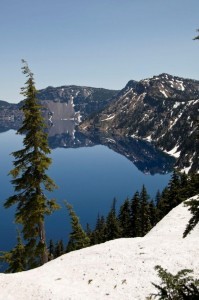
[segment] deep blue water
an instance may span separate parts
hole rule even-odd
[[[136,191],[141,189],[144,183],[151,197],[154,197],[158,189],[161,190],[166,186],[170,178],[170,174],[162,175],[158,174],[154,175],[145,175],[140,171],[125,157],[111,150],[105,146],[100,145],[92,147],[71,149],[58,148],[53,150],[51,155],[53,162],[49,170],[49,174],[59,187],[49,196],[57,199],[62,208],[46,219],[46,223],[47,239],[53,238],[55,241],[63,238],[65,242],[70,231],[70,226],[68,214],[63,202],[65,200],[72,204],[77,214],[80,218],[81,223],[84,227],[87,222],[93,227],[98,213],[106,215],[110,208],[113,198],[116,197],[118,206],[128,197],[131,198]],[[22,143],[23,137],[15,134],[15,131],[11,130],[0,134],[1,152],[1,165],[0,169],[1,187],[0,197],[1,201],[0,212],[0,250],[8,250],[15,245],[16,235],[16,226],[14,223],[14,208],[4,209],[3,206],[5,199],[13,194],[13,189],[10,182],[11,177],[7,175],[12,168],[12,162],[13,158],[10,153],[22,148]]]

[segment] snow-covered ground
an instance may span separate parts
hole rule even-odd
[[[182,234],[191,215],[183,203],[173,210],[161,221],[143,238],[138,238],[120,239],[108,242],[70,253],[62,256],[37,269],[15,274],[0,274],[0,299],[5,300],[24,300],[35,299],[54,300],[58,299],[85,300],[110,299],[124,300],[128,299],[135,300],[144,299],[155,290],[151,282],[159,283],[159,279],[153,266],[160,265],[164,268],[167,268],[169,272],[175,273],[183,268],[194,269],[194,276],[199,277],[199,226],[197,226],[187,238],[183,239]]]

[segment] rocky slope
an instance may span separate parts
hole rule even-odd
[[[62,86],[60,87],[48,87],[44,89],[38,91],[37,97],[41,102],[44,107],[44,111],[43,112],[46,118],[52,126],[53,125],[62,120],[74,120],[77,124],[82,120],[96,112],[106,107],[107,104],[111,102],[113,98],[119,91],[110,90],[101,88],[86,87],[76,86]],[[0,131],[11,129],[18,129],[21,123],[23,116],[19,108],[22,103],[16,104],[9,103],[5,101],[0,100]]]
[[[57,107],[60,111],[64,108],[64,114],[65,118],[74,118],[79,120],[82,119],[82,120],[94,113],[104,108],[108,104],[112,101],[113,96],[115,96],[119,91],[105,89],[101,88],[86,87],[70,85],[72,86],[48,87],[39,91],[38,92],[38,99],[42,101],[51,112],[55,110]],[[61,109],[59,109],[58,107],[59,105]]]
[[[71,123],[69,132],[74,135],[74,127],[82,121],[81,130],[94,132],[99,131],[124,137],[126,136],[144,140],[151,142],[160,149],[177,158],[176,166],[185,171],[199,171],[199,166],[198,157],[199,153],[198,130],[199,86],[199,81],[181,78],[165,74],[161,74],[138,82],[132,80],[128,82],[125,88],[119,92],[105,89],[86,87],[72,86],[51,87],[38,91],[38,97],[45,108],[44,113],[49,124],[59,128],[61,134],[66,126],[66,120]],[[4,131],[10,129],[17,129],[20,125],[23,116],[19,109],[20,104],[11,104],[4,101],[0,101],[0,131]],[[50,136],[53,136],[53,128],[52,126]]]
[[[176,166],[187,171],[195,171],[199,169],[198,154],[199,156],[198,131],[199,90],[199,81],[172,76],[168,74],[161,74],[157,76],[137,82],[133,81],[129,81],[125,88],[117,95],[112,103],[102,111],[91,118],[82,123],[81,130],[89,130],[110,132],[124,136],[130,136],[136,138],[143,139],[154,143],[160,149],[178,158],[176,164]]]

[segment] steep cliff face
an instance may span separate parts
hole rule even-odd
[[[100,113],[82,123],[81,129],[86,130],[97,130],[109,132],[146,140],[152,142],[162,150],[178,158],[176,165],[181,169],[186,169],[186,171],[194,171],[199,169],[198,156],[198,123],[199,93],[199,81],[180,78],[166,74],[162,74],[151,78],[139,81],[141,82],[130,81],[122,91],[118,94],[110,105]]]
[[[59,104],[57,106],[58,111],[62,106],[63,110],[61,109],[59,110],[66,113],[62,118],[74,118],[80,120],[84,119],[90,115],[104,108],[111,102],[113,97],[119,92],[117,91],[100,88],[84,87],[71,85],[71,86],[52,87],[48,87],[38,92],[38,98],[41,102],[45,104],[50,111],[52,111],[52,105],[53,107],[53,111],[57,110],[55,104]]]
[[[37,97],[41,102],[44,107],[43,113],[50,124],[55,125],[55,123],[59,122],[63,120],[73,121],[77,124],[82,120],[96,112],[104,108],[111,102],[113,98],[119,91],[110,90],[101,88],[97,88],[76,86],[70,85],[72,86],[48,87],[44,89],[38,91]],[[23,117],[22,113],[19,109],[21,102],[18,104],[14,104],[10,103],[0,100],[0,130],[2,131],[10,129],[18,129],[21,123]],[[65,125],[60,123],[62,127]]]

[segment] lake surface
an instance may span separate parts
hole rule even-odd
[[[158,189],[161,190],[166,186],[170,178],[170,174],[164,170],[163,174],[156,174],[152,175],[143,173],[127,158],[130,154],[128,152],[126,157],[110,149],[109,144],[105,145],[90,145],[87,138],[86,143],[80,143],[80,145],[72,148],[64,144],[62,148],[54,148],[58,146],[55,142],[53,148],[51,155],[53,161],[48,173],[56,183],[59,188],[52,193],[50,193],[50,197],[57,199],[62,208],[51,216],[46,218],[46,223],[47,239],[53,239],[56,241],[62,238],[66,242],[70,230],[70,226],[68,214],[63,202],[65,200],[72,204],[76,213],[80,218],[81,223],[84,227],[88,222],[92,227],[95,225],[97,214],[106,215],[110,209],[113,198],[116,197],[118,207],[127,197],[131,198],[136,191],[141,189],[144,183],[150,196],[154,197]],[[9,250],[15,245],[16,237],[16,226],[14,223],[14,207],[7,209],[2,208],[6,198],[13,194],[13,188],[10,182],[11,177],[6,174],[13,168],[12,164],[13,158],[10,153],[22,148],[22,143],[23,137],[16,134],[14,130],[10,130],[0,134],[1,152],[1,165],[0,169],[1,187],[0,200],[1,198],[0,217],[0,250]],[[74,133],[73,132],[73,146],[77,144],[80,139],[74,140]],[[116,143],[110,140],[106,143]]]

